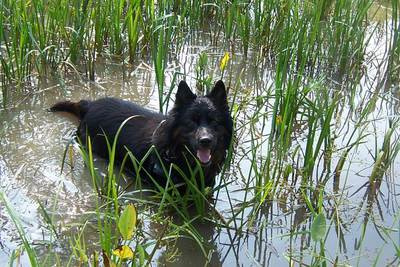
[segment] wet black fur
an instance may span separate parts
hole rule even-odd
[[[117,164],[122,162],[129,149],[139,162],[154,144],[164,164],[168,170],[171,163],[175,164],[190,178],[190,168],[194,169],[196,165],[196,150],[200,148],[206,148],[211,150],[211,161],[205,165],[201,165],[203,170],[205,186],[213,186],[215,182],[215,177],[221,169],[232,137],[233,123],[229,112],[225,87],[222,81],[218,81],[212,91],[207,95],[203,97],[193,94],[187,84],[183,81],[179,84],[174,107],[167,115],[151,111],[130,102],[114,98],[105,98],[93,101],[82,100],[76,103],[67,101],[56,103],[49,111],[65,111],[76,115],[80,120],[77,134],[81,141],[85,144],[88,134],[91,139],[93,152],[104,158],[108,159],[108,151],[104,135],[106,135],[110,143],[112,143],[118,129],[123,121],[132,116],[122,129],[117,140],[116,159]],[[166,176],[162,173],[161,165],[156,154],[152,153],[145,161],[143,166],[154,179],[161,185],[166,185]],[[186,181],[174,170],[172,176],[174,184]],[[125,167],[130,173],[135,173],[132,162],[128,162]],[[148,182],[150,180],[146,172],[140,172],[141,178]],[[198,182],[199,177],[195,176]]]

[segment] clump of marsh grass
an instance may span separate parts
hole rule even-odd
[[[198,30],[206,24],[214,23],[215,38],[222,39],[218,36],[220,32],[227,41],[239,40],[245,55],[251,47],[279,54],[287,48],[292,51],[300,71],[305,67],[309,71],[324,64],[334,67],[339,66],[338,73],[342,74],[349,69],[356,71],[365,49],[366,25],[365,18],[372,1],[367,0],[308,3],[297,3],[285,1],[266,3],[260,0],[249,3],[234,1],[231,6],[218,0],[213,4],[200,4],[182,3],[178,6],[175,1],[167,1],[157,4],[151,1],[145,1],[143,5],[139,5],[139,1],[103,1],[99,3],[92,1],[78,2],[52,1],[44,4],[43,0],[36,0],[31,2],[15,1],[3,1],[1,5],[2,14],[0,35],[3,45],[2,67],[7,82],[24,81],[33,73],[45,75],[49,66],[54,70],[71,64],[77,65],[83,62],[90,73],[95,59],[94,52],[118,56],[124,61],[124,55],[128,55],[131,62],[137,55],[137,50],[150,52],[156,73],[158,87],[162,90],[163,74],[167,52],[173,47],[180,48],[186,36],[182,34],[187,30]],[[393,1],[393,14],[397,14],[397,4]],[[227,16],[215,15],[223,13]]]

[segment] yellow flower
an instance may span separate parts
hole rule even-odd
[[[227,63],[229,60],[230,59],[229,52],[225,52],[224,56],[221,61],[220,66],[220,70],[223,71],[224,71],[225,68]]]
[[[281,124],[282,122],[282,116],[281,115],[277,115],[276,120],[276,124]]]
[[[130,247],[126,245],[123,245],[116,248],[116,249],[112,251],[112,254],[115,255],[123,260],[125,260],[132,259],[134,255],[133,251]]]

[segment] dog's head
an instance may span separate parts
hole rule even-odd
[[[229,111],[225,86],[222,81],[218,81],[210,92],[205,96],[196,96],[190,89],[185,81],[181,81],[178,88],[173,109],[170,112],[168,118],[168,137],[169,147],[175,149],[175,155],[189,149],[191,153],[196,157],[203,167],[206,167],[213,163],[220,165],[225,158],[226,150],[228,149],[232,136],[232,131],[233,123]]]

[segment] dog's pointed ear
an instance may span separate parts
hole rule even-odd
[[[227,108],[228,106],[227,99],[227,95],[225,86],[222,80],[217,81],[212,91],[206,96],[210,99],[219,107],[223,108]]]
[[[193,101],[196,99],[196,95],[194,94],[193,93],[186,82],[182,80],[179,84],[178,87],[177,94],[176,92],[175,106],[180,106],[191,103]]]

